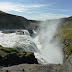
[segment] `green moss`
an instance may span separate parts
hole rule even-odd
[[[71,43],[72,43],[72,33],[69,32],[71,31],[66,31],[66,34],[65,32],[61,35],[58,34],[57,36],[60,38],[61,38],[62,43],[64,44],[65,50],[64,49],[65,53],[65,54],[69,55],[72,54],[72,45],[68,43]],[[66,40],[69,42],[67,43],[63,41]]]
[[[8,48],[2,47],[0,44],[0,54],[2,55],[6,54],[9,55],[7,54],[17,53],[18,56],[26,56],[26,57],[34,53],[30,52],[22,51],[19,51],[13,48]]]
[[[0,44],[0,51],[7,53],[15,52],[18,53],[18,51],[16,49],[12,48],[8,48],[2,47]]]
[[[69,55],[72,54],[72,45],[68,45],[70,46],[66,47],[65,52],[65,54]]]
[[[38,63],[33,53],[24,51],[19,51],[13,48],[7,48],[0,46],[0,66],[7,66],[11,65],[9,66],[13,65],[25,63],[33,64],[34,63]]]
[[[64,56],[65,54],[64,59],[64,63],[68,58],[70,54],[71,56],[72,52],[72,44],[71,46],[72,42],[72,17],[68,17],[70,18],[67,18],[65,24],[64,22],[61,28],[57,34],[57,35],[61,40],[61,41],[64,45],[64,54],[65,52]],[[65,42],[66,39],[67,42]]]
[[[22,56],[26,56],[26,57],[34,53],[31,52],[21,51],[17,54],[22,57]]]
[[[64,58],[63,62],[65,63],[69,56],[65,57]]]

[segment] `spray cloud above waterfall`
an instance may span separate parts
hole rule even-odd
[[[43,27],[39,29],[38,30],[39,34],[38,32],[39,36],[40,42],[42,46],[42,49],[40,49],[40,53],[42,57],[46,62],[47,63],[49,63],[60,64],[58,63],[62,64],[63,62],[63,46],[60,42],[60,41],[56,36],[56,32],[57,32],[60,25],[60,21],[58,20],[49,20],[51,21],[47,21],[39,24],[42,26],[43,24]]]
[[[63,62],[63,52],[62,47],[63,49],[62,45],[57,37],[55,37],[57,29],[59,25],[59,21],[47,21],[43,23],[41,23],[41,25],[45,25],[39,30],[39,28],[37,32],[40,32],[38,33],[37,33],[35,37],[33,38],[29,35],[28,31],[24,30],[20,30],[25,32],[25,35],[16,35],[19,33],[15,34],[17,33],[13,33],[7,34],[0,32],[0,45],[4,46],[5,47],[17,48],[15,49],[20,48],[21,48],[20,51],[21,49],[26,51],[33,52],[34,53],[36,58],[37,58],[39,63],[44,64],[52,63],[56,64],[60,64],[58,63],[62,64]]]
[[[27,32],[29,31],[32,35],[33,33],[32,31],[34,28],[34,25],[32,29],[32,26],[27,19],[26,19],[22,17],[18,17],[17,15],[17,17],[13,15],[15,18],[19,18],[16,20],[12,20],[14,23],[10,25],[10,22],[11,22],[7,16],[6,17],[9,21],[6,23],[3,21],[3,23],[2,21],[3,25],[2,29],[4,26],[4,28],[6,32],[4,34],[4,31],[1,31],[0,34],[0,45],[4,46],[5,47],[15,48],[18,49],[20,48],[25,51],[32,52],[36,55],[35,56],[37,59],[39,63],[44,64],[52,63],[59,64],[59,63],[62,64],[63,62],[63,53],[62,48],[63,48],[61,44],[60,43],[59,39],[55,36],[59,25],[60,25],[59,20],[55,20],[41,21],[40,25],[41,25],[40,29],[37,30],[40,30],[36,32],[40,32],[35,35],[36,37],[29,36],[31,35]],[[11,31],[10,30],[12,30],[13,27],[13,29],[14,30],[14,28],[16,28],[14,25],[19,26],[17,27],[19,31],[18,32],[21,32],[20,33],[18,36],[17,32],[17,30],[16,30],[14,31],[13,32]],[[11,28],[9,31],[8,33],[7,34],[7,29],[10,28]],[[9,25],[5,27],[4,25],[4,23],[6,26],[6,24],[7,24]],[[22,32],[24,33],[22,35],[21,31]],[[21,27],[21,29],[20,31],[19,28],[20,29]],[[37,23],[36,20],[35,22]],[[3,13],[2,11],[1,13]],[[10,16],[12,16],[11,14]],[[19,22],[19,25],[18,24]],[[22,27],[23,26],[25,27]],[[25,29],[27,30],[24,30]]]

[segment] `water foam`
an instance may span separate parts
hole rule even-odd
[[[38,45],[38,48],[39,48],[39,56],[40,56],[40,59],[39,60],[43,60],[43,62],[42,62],[43,64],[49,64],[49,63],[51,64],[52,63],[52,64],[62,64],[63,63],[63,45],[60,43],[60,39],[56,37],[56,33],[58,29],[59,28],[60,22],[57,20],[57,21],[47,21],[47,22],[44,22],[44,28],[41,28],[40,30],[38,30],[39,33],[38,34],[39,34],[39,39],[38,40],[40,40],[40,43],[42,46],[40,49]],[[37,39],[35,40],[35,43],[38,43],[36,42]],[[42,25],[42,22],[41,25]],[[39,58],[38,56],[36,55]],[[38,41],[39,42],[39,41]],[[40,56],[41,55],[41,56]]]
[[[59,40],[59,39],[55,37],[56,32],[59,24],[58,23],[60,22],[49,22],[44,28],[40,29],[38,34],[36,34],[36,36],[32,38],[29,33],[25,33],[25,35],[18,35],[15,33],[10,33],[8,34],[0,32],[0,45],[5,46],[3,47],[15,48],[19,50],[23,50],[27,51],[32,52],[34,53],[36,58],[37,58],[39,63],[43,64],[47,64],[51,63],[56,64],[62,64],[63,62],[63,56],[62,45]],[[22,30],[25,32],[28,32],[26,31]]]
[[[29,35],[28,33],[25,33],[25,35],[17,35],[16,33],[9,33],[10,34],[2,33],[2,32],[0,32],[0,45],[2,45],[3,47],[16,48],[21,50],[29,51],[29,52],[36,52],[37,51],[38,53],[37,47],[34,42],[32,42],[32,38]],[[26,35],[27,34],[27,35]]]

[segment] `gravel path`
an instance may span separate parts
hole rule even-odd
[[[18,65],[9,67],[6,67],[0,68],[0,72],[57,72],[59,70],[60,66],[60,65],[51,64],[47,65],[43,65],[33,64],[22,64]]]

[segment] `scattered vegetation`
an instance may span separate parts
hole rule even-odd
[[[57,34],[57,35],[61,40],[64,45],[64,49],[65,57],[64,61],[66,61],[66,59],[70,56],[68,55],[72,54],[72,16],[70,17],[65,19],[65,21],[62,26],[60,30]]]
[[[6,48],[0,45],[0,66],[10,66],[19,64],[24,63],[30,63],[28,64],[38,63],[33,53],[24,51],[19,51],[13,48]]]

